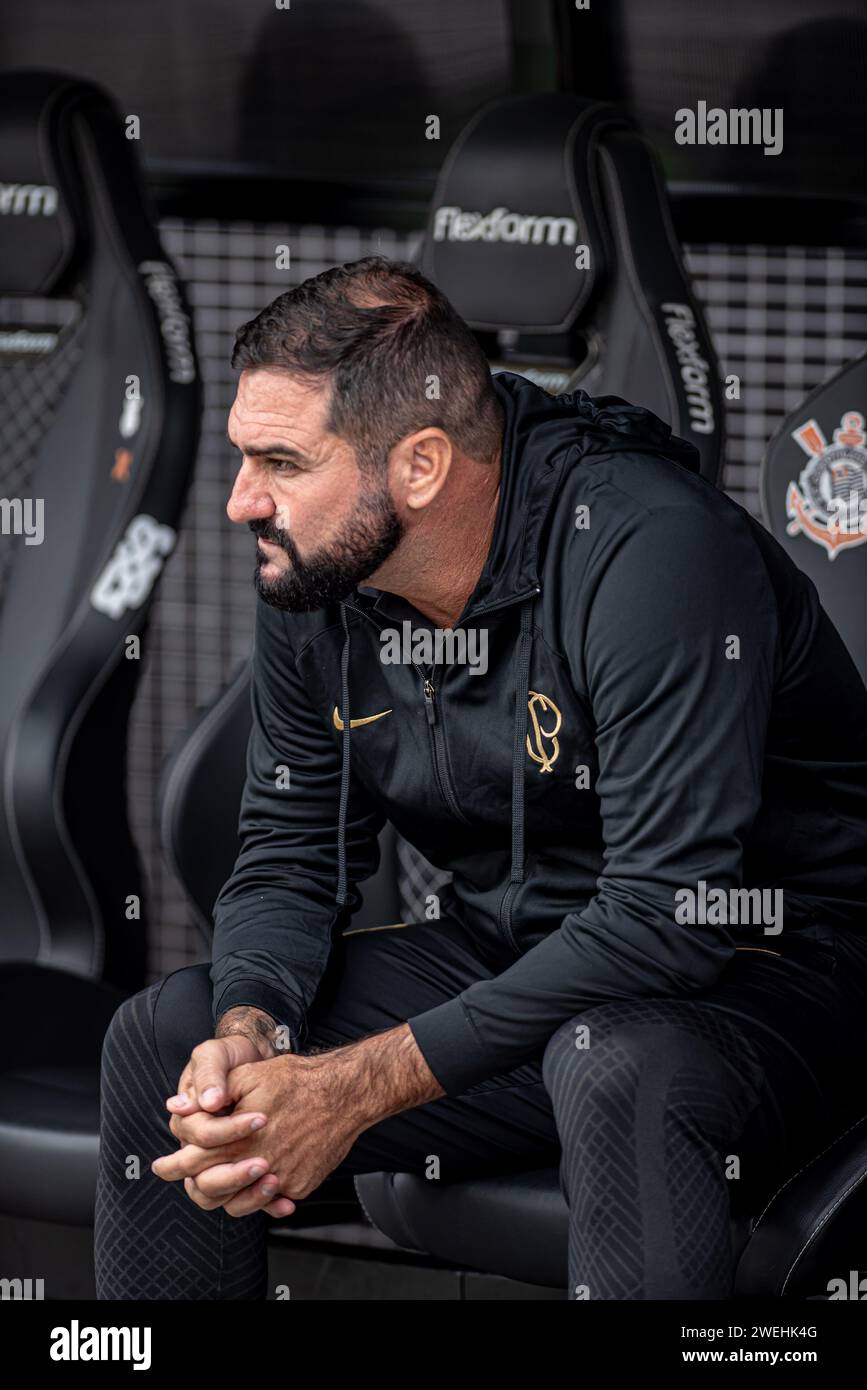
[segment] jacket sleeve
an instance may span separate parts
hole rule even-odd
[[[742,846],[760,805],[763,762],[778,634],[776,601],[755,543],[735,508],[724,525],[698,508],[664,508],[628,518],[593,562],[580,594],[566,594],[563,610],[576,616],[564,643],[574,679],[590,693],[599,766],[597,786],[604,842],[604,861],[594,897],[564,918],[561,925],[497,977],[475,983],[453,999],[408,1021],[415,1037],[438,1081],[450,1096],[535,1056],[559,1026],[595,1003],[688,993],[712,985],[735,951],[725,926],[677,924],[678,889],[742,886]]]
[[[351,907],[336,904],[337,840],[341,760],[338,746],[326,727],[323,712],[314,707],[298,673],[286,615],[261,600],[257,601],[251,679],[252,727],[247,751],[246,776],[239,817],[240,850],[232,874],[215,900],[211,972],[214,1023],[227,1009],[244,1004],[257,1006],[288,1027],[293,1051],[306,1035],[305,1018],[328,959],[335,925],[347,922]],[[346,828],[347,874],[351,884],[368,877],[379,865],[378,835],[385,818],[356,779],[351,779]]]

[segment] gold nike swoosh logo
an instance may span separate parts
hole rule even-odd
[[[393,712],[392,708],[374,715],[355,719],[350,718],[350,729],[352,729],[369,724],[378,720]],[[339,713],[336,704],[333,711],[333,724],[338,731],[343,731],[345,727],[344,722]]]

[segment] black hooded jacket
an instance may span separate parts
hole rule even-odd
[[[295,616],[257,602],[252,695],[253,722],[240,820],[241,853],[215,904],[212,976],[214,1020],[231,1006],[254,1004],[287,1025],[297,1047],[336,932],[359,903],[355,885],[378,867],[377,835],[386,819],[454,882],[440,892],[441,907],[513,964],[408,1022],[429,1066],[449,1096],[535,1056],[559,1025],[597,1002],[689,993],[712,985],[737,948],[786,953],[809,937],[819,948],[833,926],[867,927],[867,691],[810,582],[760,524],[696,473],[696,452],[651,413],[612,397],[592,399],[580,390],[554,398],[521,376],[502,372],[492,379],[505,412],[501,488],[489,557],[455,629],[472,629],[488,665],[384,661],[386,638],[435,626],[401,597],[361,587],[342,604]],[[782,921],[710,910],[683,921],[682,892],[782,889]]]

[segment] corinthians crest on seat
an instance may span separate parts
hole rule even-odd
[[[867,563],[867,421],[867,353],[863,353],[824,382],[783,421],[768,446],[759,476],[763,515],[773,535],[816,586],[823,607],[827,610],[863,679],[867,681],[867,625],[864,620],[865,567]]]
[[[863,544],[867,538],[867,454],[863,415],[855,410],[844,413],[829,445],[816,419],[811,419],[792,431],[792,436],[808,456],[809,461],[801,473],[798,482],[789,484],[785,508],[790,519],[787,529],[790,535],[802,534],[826,549],[830,561],[845,547]]]

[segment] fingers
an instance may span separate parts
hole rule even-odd
[[[220,1162],[220,1150],[203,1148],[192,1144],[186,1144],[174,1153],[160,1157],[151,1164],[151,1172],[166,1181],[175,1181],[190,1177],[197,1177],[210,1169],[230,1166],[238,1172],[250,1173],[250,1169],[255,1166],[262,1170],[256,1175],[262,1177],[268,1169],[268,1157],[251,1155],[242,1160],[234,1161],[229,1153],[225,1155],[225,1163]],[[247,1176],[235,1183],[235,1187],[241,1186],[244,1181],[250,1181]]]
[[[226,1080],[230,1067],[226,1040],[213,1039],[199,1044],[192,1052],[190,1062],[192,1076],[186,1091],[191,1100],[195,1100],[200,1108],[212,1112],[221,1108],[227,1103]]]
[[[276,1174],[269,1173],[263,1179],[239,1193],[229,1201],[224,1201],[223,1205],[228,1215],[237,1218],[250,1215],[257,1211],[268,1211],[271,1206],[288,1206],[288,1211],[279,1214],[291,1214],[295,1209],[295,1205],[289,1198],[278,1198],[279,1180]]]
[[[231,1215],[236,1217],[251,1214],[258,1210],[265,1210],[268,1203],[281,1207],[280,1214],[291,1214],[296,1205],[286,1198],[275,1199],[279,1184],[277,1174],[269,1173],[254,1181],[239,1182],[239,1176],[236,1165],[224,1165],[219,1168],[211,1169],[197,1178],[189,1177],[184,1180],[184,1186],[188,1196],[203,1210],[213,1210],[222,1206]]]
[[[193,1177],[197,1194],[203,1199],[216,1205],[221,1205],[252,1185],[261,1185],[260,1181],[270,1175],[266,1160],[259,1159],[253,1162],[219,1164],[205,1170]],[[273,1199],[277,1192],[277,1183],[274,1177],[270,1194]]]
[[[228,1075],[234,1068],[260,1059],[254,1043],[243,1035],[230,1034],[223,1038],[207,1040],[194,1048],[180,1081],[177,1094],[167,1100],[166,1105],[175,1114],[188,1115],[200,1109],[213,1113],[225,1107],[231,1100],[227,1084]]]
[[[273,1217],[282,1217],[290,1215],[296,1210],[296,1205],[291,1199],[281,1196],[274,1202],[265,1207],[264,1210],[267,1214]]]
[[[169,1126],[172,1133],[184,1144],[192,1144],[201,1148],[219,1148],[245,1138],[263,1128],[267,1122],[266,1116],[259,1112],[236,1112],[224,1117],[217,1117],[202,1111],[196,1111],[186,1116],[179,1113],[173,1113]]]
[[[168,1108],[176,1113],[185,1114],[198,1108],[194,1098],[190,1093],[192,1089],[192,1070],[188,1062],[179,1081],[177,1094],[168,1098],[166,1102]]]

